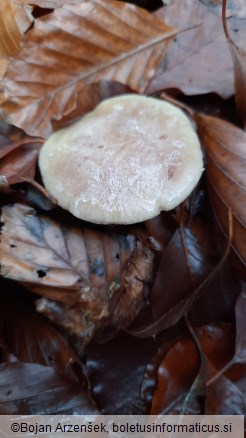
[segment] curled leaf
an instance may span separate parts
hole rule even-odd
[[[31,205],[35,207],[47,211],[45,210],[50,210],[56,206],[57,206],[57,203],[55,198],[51,195],[49,193],[43,186],[33,179],[31,178],[26,177],[21,179],[27,183],[26,196],[26,201]]]
[[[246,235],[245,231],[246,223],[246,174],[245,170],[246,152],[246,134],[240,129],[227,122],[214,117],[198,114],[196,118],[198,125],[198,130],[205,147],[207,165],[206,163],[208,181],[212,205],[215,217],[219,227],[226,239],[228,238],[228,210],[231,209],[233,220],[232,229],[233,233],[232,240],[232,247],[235,259],[235,264],[243,278],[246,278]]]
[[[19,50],[21,41],[23,34],[27,29],[30,25],[32,21],[30,14],[28,12],[28,8],[24,5],[20,5],[16,4],[11,0],[1,0],[0,7],[0,24],[1,22],[0,31],[0,58],[7,58],[15,54]]]
[[[114,96],[123,94],[128,93],[135,93],[130,88],[120,83],[113,81],[107,81],[103,80],[96,83],[90,84],[85,84],[77,94],[76,97],[75,108],[70,111],[61,115],[56,116],[51,121],[53,130],[57,130],[63,128],[74,122],[81,117],[87,112],[91,111],[103,100]]]

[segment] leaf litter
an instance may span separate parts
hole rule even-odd
[[[1,326],[0,339],[2,388],[1,413],[134,413],[207,413],[214,414],[245,413],[245,386],[242,379],[245,374],[245,292],[241,281],[245,276],[245,211],[244,133],[242,129],[221,119],[189,110],[204,145],[206,174],[200,187],[179,209],[161,215],[143,224],[124,227],[103,227],[81,222],[59,208],[43,187],[36,164],[40,146],[49,133],[74,121],[102,100],[113,95],[144,90],[159,95],[165,90],[176,89],[188,95],[196,94],[202,104],[204,93],[214,92],[226,98],[233,94],[233,65],[223,32],[218,3],[188,1],[193,12],[191,23],[175,0],[152,15],[125,2],[99,1],[82,3],[76,0],[70,2],[42,0],[32,12],[33,28],[29,29],[26,18],[22,15],[22,35],[15,39],[15,53],[10,59],[6,56],[0,95],[4,120],[0,125],[0,156],[2,201],[0,254],[1,264]],[[236,19],[237,27],[231,25],[235,12],[235,3],[223,1],[225,34],[234,52],[236,104],[242,120],[246,120],[242,96],[245,92],[245,55],[233,41],[238,29],[241,35],[244,17],[242,8]],[[27,0],[15,0],[15,14],[26,14]],[[199,56],[207,61],[199,73]],[[177,41],[166,51],[174,34]],[[225,6],[230,35],[226,31]],[[18,379],[18,394],[12,393]],[[87,16],[91,6],[95,15]],[[177,32],[195,26],[182,34]],[[75,55],[71,60],[71,44]],[[37,59],[37,43],[40,51]],[[172,84],[168,82],[171,73]]]
[[[79,336],[84,343],[88,342],[100,326],[115,325],[120,327],[131,323],[144,303],[144,285],[150,283],[152,276],[153,256],[151,251],[143,246],[141,242],[133,234],[114,234],[110,236],[108,233],[87,228],[76,227],[37,213],[34,209],[27,206],[16,204],[12,206],[3,206],[2,211],[2,221],[6,224],[2,227],[1,250],[1,272],[5,278],[16,279],[36,293],[47,299],[39,302],[38,309],[55,321],[65,326],[71,334]],[[59,312],[63,313],[57,318]]]
[[[153,16],[131,5],[110,0],[93,0],[95,1],[72,4],[67,3],[62,7],[56,8],[53,13],[35,20],[34,28],[29,31],[22,41],[21,49],[15,57],[10,60],[2,82],[3,91],[6,99],[2,106],[2,113],[8,116],[9,122],[24,129],[30,134],[46,136],[51,133],[51,126],[49,121],[55,116],[59,116],[74,107],[76,94],[86,83],[92,83],[103,79],[119,81],[138,91],[143,90],[147,81],[154,73],[156,65],[164,55],[175,31]]]

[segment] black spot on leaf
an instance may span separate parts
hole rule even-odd
[[[39,278],[42,278],[46,276],[46,271],[42,269],[38,269],[40,270],[37,270],[37,275],[38,273]]]

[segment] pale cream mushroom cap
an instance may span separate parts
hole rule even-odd
[[[132,94],[106,99],[91,112],[75,123],[52,134],[42,147],[39,159],[39,163],[44,183],[48,191],[56,198],[59,205],[81,219],[95,223],[106,224],[130,224],[146,220],[158,215],[160,211],[173,209],[189,195],[198,182],[203,170],[203,159],[199,140],[189,120],[182,111],[173,105],[158,99]]]

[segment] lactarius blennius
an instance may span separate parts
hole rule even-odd
[[[56,198],[59,205],[79,218],[90,222],[104,224],[128,224],[140,222],[158,215],[160,211],[173,209],[187,197],[196,185],[202,173],[203,167],[202,153],[199,140],[189,120],[182,111],[169,103],[154,98],[130,94],[108,99],[99,104],[94,110],[75,123],[52,134],[41,150],[39,163],[44,183],[49,192]]]

